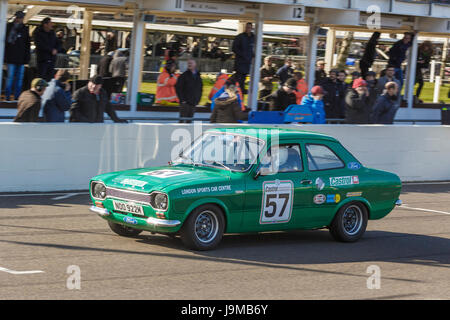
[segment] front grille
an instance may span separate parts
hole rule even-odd
[[[124,190],[112,188],[107,187],[107,192],[106,190],[107,197],[116,198],[135,202],[146,203],[144,204],[149,204],[150,200],[150,195],[146,193]]]

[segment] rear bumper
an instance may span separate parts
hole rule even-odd
[[[169,220],[161,219],[150,217],[146,218],[137,218],[135,219],[141,221],[146,223],[144,224],[152,228],[162,227],[163,228],[170,228],[177,227],[182,223],[178,220]],[[123,216],[125,215],[110,212],[110,211],[104,208],[100,208],[95,206],[90,206],[90,210],[104,218],[111,220],[118,220],[118,222],[123,223],[122,219],[118,219],[114,216],[117,215]],[[138,225],[142,225],[141,223]]]

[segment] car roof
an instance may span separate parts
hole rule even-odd
[[[291,128],[275,127],[267,127],[249,126],[247,127],[225,127],[215,128],[207,130],[207,132],[215,131],[218,132],[226,132],[236,134],[241,134],[256,137],[265,140],[264,137],[273,135],[274,134],[279,134],[280,138],[303,139],[314,139],[327,140],[335,142],[338,142],[338,140],[330,136],[321,133],[301,130]]]

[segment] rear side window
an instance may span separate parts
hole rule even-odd
[[[307,144],[306,147],[308,162],[308,167],[310,171],[316,171],[334,169],[343,168],[345,167],[344,163],[328,146],[319,144]]]

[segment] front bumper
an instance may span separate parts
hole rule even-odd
[[[171,220],[161,219],[150,217],[146,218],[135,218],[141,221],[145,221],[145,224],[153,230],[156,228],[172,228],[177,227],[182,223],[178,220]],[[100,208],[95,206],[91,206],[90,209],[92,211],[104,218],[111,220],[116,220],[120,223],[125,224],[122,219],[117,219],[116,215],[120,215],[121,218],[127,215],[125,214],[113,213],[108,210],[104,208]],[[140,223],[137,227],[139,228]]]

